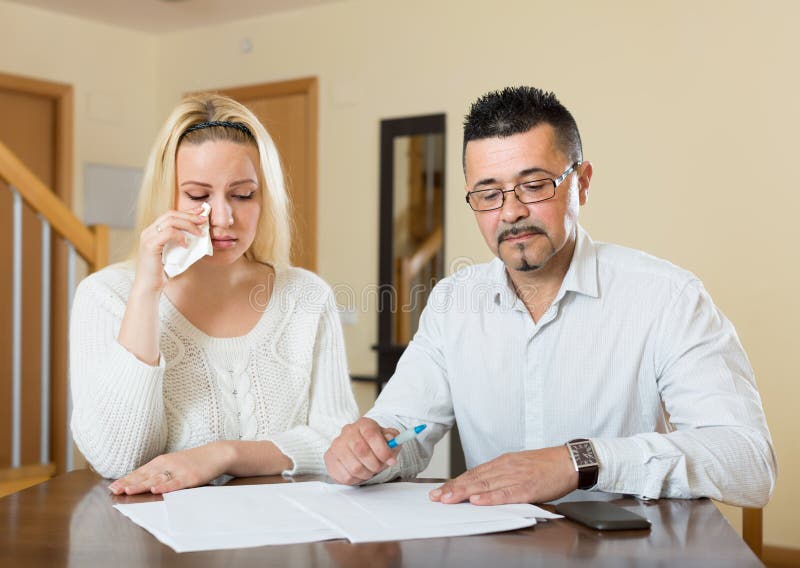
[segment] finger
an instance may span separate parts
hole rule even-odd
[[[333,468],[335,477],[333,478],[339,483],[349,485],[356,485],[362,482],[362,480],[350,474],[350,473],[340,459],[336,458]]]
[[[385,468],[384,464],[375,454],[368,438],[377,438],[379,443],[386,447],[386,442],[383,438],[382,430],[374,421],[363,419],[356,423],[348,425],[343,428],[342,433],[332,445],[331,449],[347,470],[349,474],[365,481]]]
[[[503,474],[511,474],[511,470],[509,467],[509,455],[505,454],[468,470],[459,476],[444,483],[443,485],[429,493],[429,498],[434,501],[439,501],[445,495],[453,494],[456,489],[465,487],[468,484],[474,484],[485,478],[493,478]],[[464,496],[462,500],[468,498]]]
[[[181,230],[165,226],[159,231],[152,227],[141,234],[140,245],[145,252],[160,253],[169,241],[184,247],[188,245],[188,240],[186,234]]]
[[[490,474],[477,474],[471,470],[451,481],[449,486],[443,489],[440,499],[442,503],[458,503],[467,500],[473,495],[485,493],[506,487],[512,483],[507,476]]]
[[[147,234],[161,236],[164,232],[170,228],[177,228],[195,234],[202,234],[201,225],[209,220],[205,216],[179,212],[168,212],[155,220],[148,228],[148,232],[142,234]]]
[[[176,212],[181,213],[185,213],[192,216],[200,216],[207,220],[207,217],[202,214],[203,209],[202,204],[198,206],[193,207],[183,210],[176,210]]]
[[[443,496],[451,497],[454,488],[458,483],[462,483],[465,476],[475,476],[474,469],[471,469],[453,479],[449,480],[439,487],[440,488],[435,489],[429,493],[429,498],[434,501],[440,501]]]
[[[342,434],[334,441],[324,457],[325,464],[330,477],[338,483],[349,485],[359,484],[371,478],[374,474],[365,468],[353,453],[350,447],[351,438],[359,435],[357,429],[350,425],[345,427]]]
[[[189,243],[187,232],[193,233],[196,231],[185,231],[184,229],[172,228],[166,228],[156,235],[154,243],[152,245],[156,252],[161,252],[167,243],[171,242],[183,247],[188,247]],[[195,235],[195,236],[199,236],[203,231]]]
[[[176,218],[170,223],[173,227],[188,231],[193,233],[198,234],[202,233],[202,229],[198,226],[208,219],[204,217],[194,217],[196,218],[188,219]]]
[[[362,477],[370,475],[352,452],[350,447],[351,439],[354,435],[355,430],[351,425],[347,425],[343,430],[341,435],[334,441],[326,454],[325,458],[326,464],[332,476],[337,482],[345,484],[359,483],[362,479],[354,477],[353,473],[363,469]]]
[[[190,219],[176,218],[169,218],[169,219],[159,222],[153,224],[153,232],[157,235],[162,235],[167,230],[176,229],[194,234],[201,234],[202,230],[197,222]]]
[[[437,488],[429,492],[429,499],[436,502],[440,501],[441,497],[446,491],[447,482]]]
[[[332,444],[329,450],[330,454],[338,459],[342,466],[346,470],[348,478],[354,478],[358,482],[367,481],[386,467],[385,459],[391,459],[395,456],[386,443],[383,430],[376,422],[370,419],[363,418],[355,423],[347,425],[343,428],[341,434]],[[376,452],[381,455],[383,459],[379,458]]]
[[[399,452],[400,448],[393,449],[388,446],[386,436],[387,433],[391,435],[390,439],[396,436],[397,430],[390,428],[384,429],[373,423],[361,429],[361,435],[368,445],[370,452],[380,464],[379,471],[385,468],[387,464],[392,466],[396,461],[396,456]]]
[[[124,490],[129,484],[128,476],[121,478],[114,481],[107,487],[113,493],[117,495],[125,491]]]
[[[384,428],[383,431],[383,435],[388,447],[388,442],[398,436],[400,432],[393,428]],[[397,456],[400,452],[402,448],[400,446],[396,446],[390,450],[393,454],[390,458],[386,460],[386,465],[393,466],[397,464]]]
[[[338,456],[335,442],[324,455],[324,460],[328,476],[337,483],[348,485],[351,485],[359,482],[359,480],[353,478],[344,466]]]
[[[169,222],[170,219],[183,219],[191,222],[199,220],[205,221],[209,220],[207,216],[201,214],[202,209],[200,206],[195,208],[183,211],[172,210],[165,213],[158,217],[154,223],[164,223]]]
[[[382,459],[377,456],[374,449],[365,437],[359,437],[350,441],[349,446],[350,452],[357,462],[366,469],[373,475],[383,470],[386,466],[385,460],[392,457],[390,454],[387,459]],[[344,461],[350,470],[352,462],[352,458]],[[381,434],[379,444],[387,445]]]
[[[161,251],[168,242],[173,242],[184,247],[188,246],[188,239],[186,235],[182,230],[171,228],[164,228],[161,232],[157,234],[155,244],[156,252]]]
[[[452,502],[454,483],[455,480],[450,480],[438,488],[433,490],[429,494],[429,499],[433,501],[440,502]]]
[[[120,494],[125,492],[126,488],[140,483],[150,477],[153,473],[143,467],[133,471],[126,476],[115,481],[108,487],[116,494]]]
[[[324,455],[324,461],[328,477],[331,478],[334,482],[342,484],[348,484],[349,479],[349,475],[336,456],[335,450],[332,446]]]
[[[125,490],[125,493],[129,495],[142,493],[150,491],[155,486],[165,483],[170,480],[170,476],[167,475],[166,472],[160,472],[150,476],[146,479],[137,483],[129,485]]]
[[[478,505],[493,505],[515,503],[528,503],[533,501],[533,496],[528,494],[524,487],[518,484],[515,484],[483,493],[470,495],[469,501],[473,504]]]
[[[361,483],[367,481],[373,477],[374,473],[367,468],[353,455],[349,453],[347,455],[339,456],[339,462],[344,470],[345,472],[346,484],[352,485]]]
[[[399,431],[394,428],[383,428],[384,438],[388,441],[398,436],[399,435]]]

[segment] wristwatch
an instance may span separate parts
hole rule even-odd
[[[587,439],[573,439],[566,444],[570,452],[570,455],[576,470],[579,474],[578,489],[590,489],[597,483],[599,470],[599,463],[591,441]]]

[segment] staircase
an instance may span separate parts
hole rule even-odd
[[[66,375],[66,333],[69,307],[75,284],[75,265],[79,258],[85,261],[90,273],[106,266],[108,259],[108,227],[104,225],[88,227],[0,141],[0,192],[10,192],[12,209],[11,244],[5,250],[2,260],[4,273],[0,278],[10,280],[10,296],[0,299],[8,308],[2,311],[2,353],[10,358],[10,365],[5,365],[0,380],[0,399],[5,399],[10,411],[0,424],[0,497],[40,482],[71,468],[73,449],[68,425],[70,401]],[[40,247],[33,248],[23,240],[23,223],[38,223],[41,232]],[[34,320],[39,344],[34,350],[24,340],[23,326],[30,326]],[[24,281],[23,262],[27,267],[36,262],[40,267],[40,278],[35,282]],[[35,303],[37,317],[26,313],[32,287],[42,291]],[[66,263],[59,261],[59,250],[66,248]],[[66,301],[59,300],[58,291],[66,288]],[[36,351],[36,358],[26,357],[26,351]]]

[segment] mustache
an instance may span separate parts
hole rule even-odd
[[[515,237],[519,235],[528,233],[533,234],[546,234],[546,231],[539,227],[532,225],[521,225],[510,227],[504,230],[498,235],[497,240],[498,245],[506,239]]]

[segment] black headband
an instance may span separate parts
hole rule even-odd
[[[180,136],[179,141],[189,133],[194,131],[212,127],[227,127],[237,129],[255,141],[255,139],[250,129],[245,124],[237,122],[221,121],[209,121],[207,122],[203,122],[193,125],[185,130]]]

